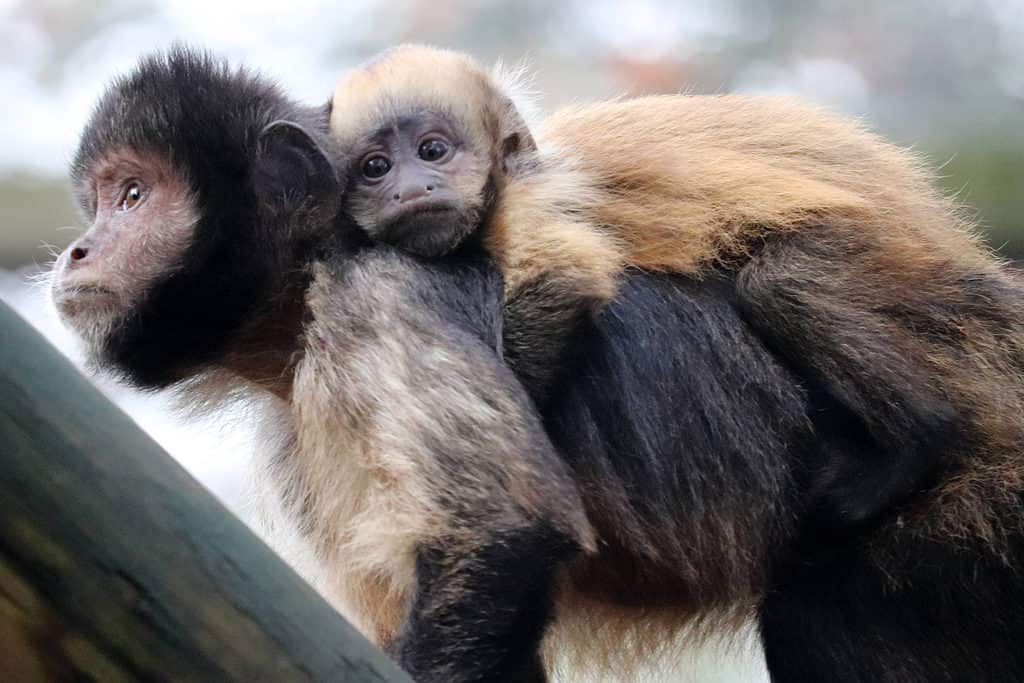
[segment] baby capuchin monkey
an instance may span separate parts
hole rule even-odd
[[[514,83],[480,68],[464,54],[419,46],[402,46],[385,52],[340,79],[333,94],[331,134],[350,158],[347,210],[368,235],[423,257],[441,257],[461,247],[482,244],[500,265],[506,284],[505,357],[541,405],[553,380],[571,362],[572,335],[616,294],[625,267],[704,278],[714,272],[738,273],[770,240],[808,231],[831,248],[850,241],[873,241],[854,249],[877,250],[880,264],[894,257],[928,264],[939,254],[974,250],[971,238],[945,200],[934,193],[914,159],[851,122],[782,98],[731,96],[655,96],[562,108],[531,130],[513,101]],[[869,274],[864,289],[900,289],[898,284]],[[771,334],[777,331],[776,321],[766,322]]]

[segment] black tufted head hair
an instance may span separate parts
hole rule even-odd
[[[100,364],[121,373],[134,384],[145,387],[167,386],[217,361],[257,322],[280,304],[311,248],[311,237],[323,236],[324,230],[307,230],[313,220],[326,226],[334,221],[338,191],[328,133],[328,107],[306,107],[287,98],[277,85],[243,68],[235,68],[203,51],[178,46],[143,58],[132,72],[115,80],[97,103],[73,161],[70,175],[86,217],[96,214],[89,186],[100,162],[124,151],[166,162],[188,189],[196,223],[187,248],[120,319],[97,350]],[[289,159],[267,159],[282,150],[279,133],[269,143],[265,132],[284,121],[305,136],[306,148],[285,150]],[[317,162],[296,167],[290,160],[300,158]],[[267,181],[267,175],[285,172],[289,177]],[[292,145],[293,132],[283,145]]]

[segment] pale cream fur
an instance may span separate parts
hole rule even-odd
[[[343,76],[336,85],[332,101],[331,134],[345,150],[357,140],[380,127],[384,123],[420,110],[445,113],[469,128],[472,138],[482,141],[494,139],[496,118],[500,113],[495,107],[506,107],[519,117],[511,101],[495,102],[495,95],[500,93],[490,86],[490,75],[477,67],[465,56],[455,52],[414,46],[402,46],[384,52],[380,56]]]
[[[307,354],[296,370],[293,399],[298,437],[297,477],[305,494],[313,543],[327,568],[326,589],[339,596],[347,615],[361,631],[377,643],[387,643],[397,627],[412,585],[415,544],[437,531],[427,525],[433,514],[429,493],[422,488],[426,478],[416,472],[417,463],[401,445],[401,432],[389,434],[379,423],[385,416],[373,408],[378,396],[392,390],[409,391],[409,386],[388,386],[407,379],[402,372],[402,347],[383,341],[380,354],[394,353],[394,373],[375,374],[373,360],[360,357],[371,350],[352,353],[341,367],[319,354]],[[362,407],[365,412],[353,412],[352,406]],[[316,344],[315,329],[309,342]],[[388,443],[396,437],[400,444]]]

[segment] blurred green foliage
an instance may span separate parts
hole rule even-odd
[[[1024,147],[1020,138],[1008,140],[996,140],[984,138],[961,140],[954,151],[948,143],[936,145],[937,152],[928,156],[933,159],[949,158],[940,171],[940,183],[947,192],[955,194],[962,204],[975,213],[990,244],[1009,257],[1024,261],[1024,155]]]

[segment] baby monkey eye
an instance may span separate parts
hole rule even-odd
[[[377,155],[369,158],[364,161],[362,165],[362,172],[365,177],[371,179],[379,178],[387,174],[391,167],[390,161],[384,156]]]
[[[449,145],[443,140],[436,138],[425,140],[418,148],[418,154],[421,159],[430,162],[436,161],[442,158],[448,153]]]
[[[121,211],[128,211],[135,207],[141,200],[143,195],[143,191],[141,185],[133,182],[126,187],[121,196],[119,202],[119,207]]]

